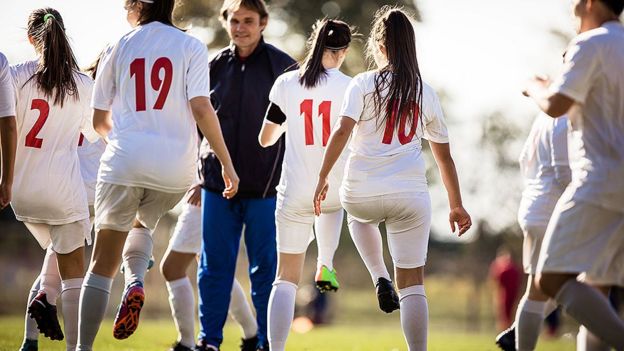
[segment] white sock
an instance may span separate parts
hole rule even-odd
[[[257,335],[258,329],[256,318],[254,316],[244,291],[237,279],[235,277],[232,289],[229,310],[229,312],[233,318],[240,326],[243,332],[244,338],[247,339],[251,338]]]
[[[294,283],[282,280],[276,280],[273,284],[269,300],[268,309],[268,338],[271,351],[284,351],[287,339],[294,316],[295,304],[295,299],[298,286]]]
[[[577,335],[577,344],[576,351],[609,351],[612,349],[593,334],[588,331],[584,326],[581,326]]]
[[[564,283],[554,299],[565,309],[563,310],[583,325],[592,333],[605,342],[618,350],[624,350],[624,321],[622,321],[605,296],[592,287],[583,283],[571,279]]]
[[[548,299],[546,302],[544,309],[544,313],[543,314],[544,318],[546,318],[552,313],[556,310],[557,310],[558,306],[555,300],[553,299]]]
[[[46,252],[40,276],[41,277],[40,284],[40,292],[45,292],[47,301],[50,305],[55,305],[61,291],[61,278],[59,273],[56,253],[54,253],[50,247],[46,251]]]
[[[76,347],[78,335],[78,315],[81,287],[83,283],[83,278],[66,279],[62,281],[62,290],[61,294],[62,308],[64,327],[67,349],[67,351],[74,351]]]
[[[36,321],[29,316],[26,311],[25,318],[25,326],[24,339],[34,340],[38,340],[39,332]],[[31,288],[27,303],[27,307],[30,305],[31,301],[35,298],[39,291],[40,287],[40,275],[34,282]]]
[[[123,250],[122,256],[124,268],[124,272],[125,284],[126,286],[133,282],[138,281],[143,283],[153,248],[153,241],[150,230],[145,228],[133,228],[128,234]]]
[[[373,224],[365,224],[358,222],[355,220],[349,220],[349,228],[352,239],[373,280],[374,285],[380,277],[390,280],[390,275],[385,265],[383,258],[383,249],[381,235],[377,226]]]
[[[85,278],[81,291],[79,307],[79,330],[77,351],[88,351],[92,350],[93,344],[98,331],[105,314],[109,299],[113,279],[92,273],[88,272]]]
[[[314,225],[318,249],[317,262],[318,267],[325,265],[328,269],[333,270],[333,260],[335,252],[338,248],[341,232],[344,212],[342,209],[335,212],[322,214],[319,216],[315,217],[315,225]]]
[[[544,312],[547,304],[546,301],[537,301],[528,299],[528,297],[523,296],[518,306],[516,314],[516,347],[517,351],[531,351],[535,349],[542,328],[544,317],[545,319]]]
[[[402,329],[408,346],[408,351],[427,351],[428,311],[428,305],[424,287],[423,285],[414,285],[399,290],[400,304],[400,313]]]
[[[169,300],[172,314],[178,333],[178,341],[185,346],[193,349],[195,342],[195,298],[191,281],[186,277],[165,283],[169,293]]]

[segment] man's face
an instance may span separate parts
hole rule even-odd
[[[267,19],[261,20],[260,15],[256,12],[241,6],[239,9],[230,13],[227,19],[226,28],[231,40],[233,41],[236,47],[242,48],[255,47],[260,40],[263,31],[266,26]]]

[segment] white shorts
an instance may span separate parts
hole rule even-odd
[[[541,248],[547,226],[542,224],[520,224],[524,235],[522,255],[524,272],[527,274],[535,275],[537,272],[537,267]]]
[[[313,228],[317,230],[317,235],[323,235],[323,233],[318,232],[320,227],[324,230],[341,233],[342,227],[343,209],[335,210],[331,212],[323,212],[320,216],[316,217],[311,209],[306,211],[290,210],[282,207],[276,209],[276,215],[277,249],[279,253],[294,254],[301,254],[306,252],[310,243],[314,240],[315,236]]]
[[[53,251],[59,254],[68,254],[85,245],[85,240],[89,246],[91,243],[91,226],[88,218],[83,220],[61,225],[53,225],[42,223],[33,223],[23,222],[44,250],[51,246]]]
[[[173,251],[192,254],[197,254],[201,253],[202,237],[201,229],[202,213],[201,207],[185,203],[182,208],[182,212],[179,216],[172,236],[169,242],[168,251]]]
[[[135,218],[146,228],[153,231],[161,217],[175,206],[183,197],[185,193],[168,193],[151,189],[127,186],[98,182],[96,186],[95,215],[95,231],[106,229],[123,232],[128,232],[132,227]]]
[[[574,191],[566,191],[562,196],[556,207],[546,232],[540,255],[537,272],[546,272],[584,274],[581,278],[591,283],[602,286],[609,286],[613,285],[624,286],[624,213],[611,210],[583,201],[576,201],[572,199]]]
[[[393,194],[363,198],[351,198],[343,197],[342,202],[345,209],[349,215],[348,222],[357,221],[361,223],[377,225],[385,221],[389,249],[395,266],[406,269],[420,267],[425,265],[431,224],[431,203],[428,191],[416,193],[405,193]]]

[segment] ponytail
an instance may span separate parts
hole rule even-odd
[[[70,96],[74,99],[78,99],[79,95],[74,73],[80,70],[66,35],[63,20],[59,12],[51,8],[43,8],[33,11],[29,17],[27,32],[40,56],[37,68],[33,76],[38,87],[46,97],[53,99],[53,103],[63,106],[64,101]]]
[[[325,50],[329,50],[334,53],[347,48],[350,44],[352,35],[350,27],[344,22],[336,20],[324,19],[316,22],[313,28],[313,32],[308,41],[308,52],[304,61],[301,65],[299,83],[306,88],[314,88],[327,73],[322,64],[322,60]]]

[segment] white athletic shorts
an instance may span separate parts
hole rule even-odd
[[[88,218],[74,222],[60,225],[53,225],[42,223],[33,223],[23,222],[44,250],[51,245],[53,251],[59,254],[68,254],[85,245],[85,240],[89,246],[91,243],[91,225]]]
[[[182,211],[178,218],[173,234],[169,242],[168,250],[184,253],[197,254],[201,253],[202,237],[201,229],[202,213],[201,206],[195,206],[185,202],[182,207]]]
[[[548,226],[542,247],[537,272],[572,273],[583,274],[580,278],[590,283],[602,286],[608,286],[613,285],[624,286],[624,213],[611,210],[583,201],[572,200],[574,189],[570,189],[563,194],[556,207]]]
[[[431,203],[428,191],[415,193],[401,193],[361,198],[353,198],[342,196],[341,201],[348,214],[349,223],[354,220],[361,223],[377,225],[385,220],[388,244],[393,263],[396,267],[408,269],[420,267],[425,265],[431,224]]]
[[[520,225],[524,235],[522,256],[524,272],[527,274],[535,275],[537,272],[537,267],[541,248],[547,226],[548,225],[540,224],[525,223]]]
[[[275,214],[276,220],[277,242],[277,249],[279,253],[294,254],[301,254],[306,252],[309,245],[315,238],[313,227],[318,231],[326,230],[340,233],[342,229],[342,220],[344,212],[342,208],[328,212],[324,212],[318,217],[315,216],[312,209],[304,211],[300,210],[292,210],[282,207],[278,207]],[[320,231],[316,235],[324,235]]]
[[[175,206],[183,197],[185,193],[168,193],[151,189],[98,182],[96,186],[95,213],[95,228],[96,234],[99,230],[106,229],[123,232],[128,232],[132,227],[135,218],[146,228],[153,231],[161,217]]]

